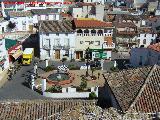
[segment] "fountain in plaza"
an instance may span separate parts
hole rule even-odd
[[[46,78],[48,83],[56,85],[61,85],[68,84],[72,82],[73,78],[69,72],[69,69],[64,65],[60,66],[58,66],[58,68],[57,72],[53,73],[52,73]]]

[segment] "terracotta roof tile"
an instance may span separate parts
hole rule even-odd
[[[14,11],[10,11],[9,14],[11,17],[19,17],[32,16],[32,15],[31,11],[16,11],[18,12]]]
[[[151,113],[155,113],[160,111],[160,66],[155,65],[153,71],[152,69],[152,73],[148,78],[148,80],[147,78],[143,88],[142,89],[142,93],[137,96],[137,98],[134,103],[136,104],[131,105],[130,111],[132,109],[133,109],[139,112]]]
[[[94,19],[74,19],[74,21],[76,28],[100,28],[113,27],[112,23],[110,22],[105,22]]]
[[[137,26],[132,22],[114,22],[114,25],[118,28],[123,28],[127,27],[132,28],[137,28]]]
[[[136,97],[138,93],[145,81],[148,75],[151,70],[152,67],[143,67],[141,68],[125,70],[118,72],[105,74],[105,77],[110,87],[113,92],[114,95],[117,100],[119,105],[124,112],[128,110],[133,101]]]
[[[40,21],[41,26],[40,31],[41,32],[52,32],[56,33],[60,32],[64,32],[68,33],[69,32],[73,32],[74,30],[72,28],[72,22],[69,20],[61,20],[63,21],[52,20],[54,21],[50,20],[48,21]]]
[[[148,48],[158,52],[160,52],[160,42],[152,45],[149,45]]]

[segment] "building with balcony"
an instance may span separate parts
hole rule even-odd
[[[154,31],[151,27],[140,27],[142,28],[138,28],[138,35],[137,39],[139,44],[138,43],[138,47],[147,47],[152,44],[155,43],[156,43],[156,41],[157,33],[155,32]]]
[[[40,49],[40,59],[44,60],[46,59],[59,60],[63,58],[72,59],[74,58],[75,44],[75,34],[73,29],[72,28],[72,22],[68,20],[57,21],[55,20],[53,21],[40,21],[39,33]]]
[[[31,11],[33,15],[33,18],[34,24],[38,23],[38,21],[45,20],[60,20],[61,19],[59,11],[59,9],[35,9],[31,10]]]
[[[114,26],[116,27],[116,42],[118,46],[120,51],[128,51],[129,48],[138,46],[137,36],[138,32],[137,31],[137,27],[134,22],[124,22],[121,20],[114,22]]]
[[[91,18],[83,18],[79,19],[74,19],[74,28],[76,32],[76,53],[76,59],[80,59],[85,57],[86,50],[89,46],[90,55],[90,59],[94,60],[96,58],[100,58],[109,59],[111,56],[111,51],[114,47],[115,49],[115,44],[113,42],[112,37],[114,28],[111,22],[105,22],[101,21]]]

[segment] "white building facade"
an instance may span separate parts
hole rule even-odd
[[[15,29],[14,27],[14,31],[32,31],[33,29],[33,17],[31,13],[29,11],[25,12],[15,12],[13,11],[9,13],[10,19],[11,22],[16,24]]]
[[[157,35],[158,34],[154,32],[152,28],[146,27],[142,27],[138,29],[138,33],[139,33],[137,37],[138,43],[139,41],[139,46],[137,47],[143,47],[141,46],[146,47],[147,47],[152,44],[156,42]]]
[[[9,68],[9,62],[8,51],[6,50],[5,43],[5,38],[4,40],[3,36],[0,36],[0,73]]]
[[[158,64],[159,66],[160,62],[160,49],[159,51],[160,44],[158,43],[151,45],[147,48],[135,48],[131,49],[130,54],[131,55],[130,60],[131,65],[135,67],[143,66],[147,65],[151,65]]]
[[[49,32],[48,30],[43,31],[43,28],[48,27],[46,26],[51,25],[53,27],[52,25],[56,25],[58,27],[63,22],[64,24],[68,24],[70,25],[72,23],[65,21],[50,21],[51,24],[48,24],[48,21],[45,21],[41,23],[41,25],[40,29],[42,29],[39,34],[40,42],[40,59],[44,60],[46,59],[59,60],[65,58],[68,60],[70,60],[74,58],[75,44],[75,34],[72,28],[65,28],[65,26],[63,26],[63,30],[60,28],[58,28],[62,30],[58,31],[57,31],[53,28],[49,27],[53,30]]]

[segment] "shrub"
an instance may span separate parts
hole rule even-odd
[[[15,28],[16,26],[16,24],[11,22],[11,20],[8,25],[8,28],[11,29]]]
[[[116,67],[111,67],[110,70],[114,72],[116,72],[120,70]]]
[[[62,58],[61,62],[62,61],[63,62],[67,61],[67,58]]]
[[[55,68],[52,66],[48,66],[43,70],[47,72],[54,70]]]
[[[85,62],[85,58],[81,58],[80,60],[81,62]]]
[[[61,92],[62,91],[62,87],[60,86],[53,86],[49,88],[44,92],[52,92],[50,93],[57,92]]]
[[[81,67],[76,66],[73,64],[69,64],[68,66],[69,70],[79,70],[80,68]]]
[[[89,95],[89,99],[96,99],[97,97],[98,96],[94,93],[96,92],[91,92]]]
[[[70,62],[75,62],[75,59],[71,59]]]
[[[82,80],[82,81],[80,85],[80,87],[83,91],[87,86],[87,80],[83,79]]]

